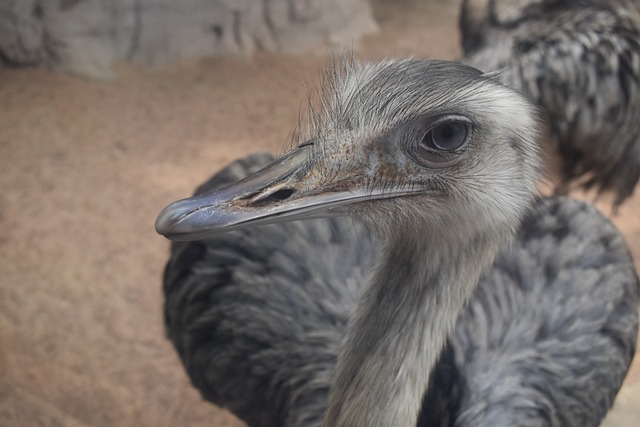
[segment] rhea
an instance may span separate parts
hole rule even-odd
[[[500,84],[495,77],[458,63],[406,60],[368,64],[348,63],[331,74],[322,104],[309,121],[309,138],[280,158],[238,182],[232,182],[266,162],[261,155],[234,163],[202,188],[196,196],[173,203],[158,215],[156,230],[177,242],[165,273],[166,317],[168,331],[192,380],[206,398],[230,409],[253,426],[410,426],[422,422],[454,420],[460,425],[512,425],[530,417],[558,421],[559,425],[586,425],[604,416],[622,382],[634,352],[637,326],[638,281],[629,252],[616,230],[589,206],[563,199],[547,201],[535,197],[541,166],[536,110],[524,97]],[[588,375],[588,390],[572,390],[572,375]],[[540,253],[542,247],[555,241],[566,255]],[[352,226],[335,216],[352,216]],[[445,400],[451,411],[436,409]],[[382,244],[378,250],[371,235]]]
[[[564,193],[574,182],[584,187],[614,193],[614,206],[619,206],[632,194],[640,178],[640,6],[636,0],[465,0],[461,6],[460,25],[465,62],[486,72],[501,69],[505,83],[519,91],[543,109],[544,117],[550,131],[546,137],[553,143],[560,168],[559,192]]]

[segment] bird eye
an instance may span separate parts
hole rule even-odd
[[[434,167],[439,168],[451,165],[458,161],[467,144],[471,138],[473,130],[472,124],[470,120],[463,116],[455,116],[449,115],[433,122],[427,133],[422,133],[418,128],[414,139],[407,145],[408,149],[407,153],[418,164],[425,167]]]
[[[470,125],[467,123],[455,121],[447,121],[430,130],[424,137],[422,141],[422,144],[431,149],[441,151],[452,151],[461,148],[466,142],[470,133]]]

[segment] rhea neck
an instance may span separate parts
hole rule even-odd
[[[408,226],[404,232],[389,234],[385,239],[385,249],[370,281],[365,288],[360,302],[349,324],[339,355],[324,421],[324,427],[367,427],[416,426],[424,393],[427,389],[430,373],[445,343],[447,336],[452,332],[459,313],[477,284],[482,268],[492,260],[505,239],[490,233],[465,235],[458,230],[452,230],[452,235],[428,225],[423,231]]]

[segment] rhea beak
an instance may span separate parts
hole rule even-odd
[[[156,221],[155,226],[157,232],[172,240],[182,241],[202,239],[235,229],[304,218],[325,217],[336,213],[331,211],[349,202],[354,196],[348,192],[331,192],[327,193],[303,191],[304,177],[308,169],[311,147],[302,145],[255,173],[229,186],[172,203],[161,211]]]
[[[400,196],[409,192],[369,191],[351,189],[336,191],[337,186],[323,180],[322,188],[310,188],[307,181],[313,174],[313,167],[310,161],[312,145],[307,145],[295,149],[254,174],[236,183],[212,192],[198,195],[172,203],[161,211],[156,221],[155,226],[157,232],[172,240],[181,241],[195,240],[214,236],[235,229],[286,221],[332,216],[344,214],[343,207],[359,201]]]

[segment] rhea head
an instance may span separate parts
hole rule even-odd
[[[330,71],[321,106],[310,118],[310,137],[273,163],[257,173],[228,187],[173,203],[161,212],[156,223],[156,231],[174,240],[195,240],[237,228],[296,219],[348,214],[362,218],[380,233],[397,233],[403,227],[413,230],[427,229],[436,237],[446,230],[447,240],[469,226],[487,232],[512,231],[532,199],[540,168],[539,150],[536,141],[536,111],[524,98],[499,83],[494,75],[485,75],[473,68],[458,63],[409,59],[372,64],[346,63]]]

